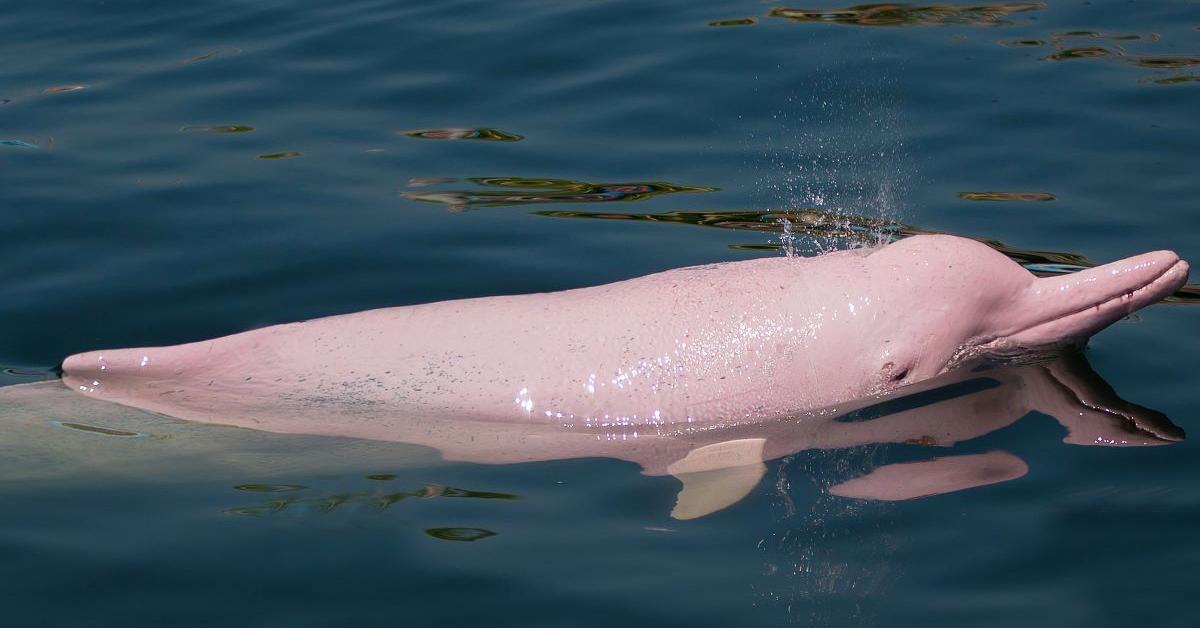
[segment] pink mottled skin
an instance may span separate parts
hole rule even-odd
[[[1081,342],[1112,322],[1175,291],[1187,279],[1188,265],[1171,252],[1148,253],[1066,276],[1039,279],[991,248],[970,240],[948,236],[918,236],[877,249],[838,252],[813,258],[771,258],[678,269],[606,285],[553,293],[481,298],[375,310],[271,327],[200,342],[167,347],[96,351],[70,356],[63,364],[65,384],[87,395],[182,418],[280,431],[410,441],[415,423],[405,424],[403,417],[420,417],[421,430],[434,431],[442,419],[498,425],[515,422],[597,428],[646,426],[646,431],[681,425],[731,426],[833,406],[936,376],[971,354]]]

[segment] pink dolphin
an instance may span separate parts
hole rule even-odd
[[[828,420],[905,386],[917,392],[931,379],[985,354],[1011,354],[1081,342],[1125,315],[1174,292],[1187,280],[1188,265],[1171,252],[1148,253],[1067,276],[1039,279],[985,244],[950,236],[917,236],[881,248],[838,252],[814,258],[771,258],[679,269],[602,286],[545,294],[483,298],[383,309],[267,328],[201,342],[168,347],[97,351],[70,356],[63,364],[63,383],[88,396],[190,420],[287,433],[325,434],[431,445],[449,458],[492,463],[602,455],[636,461],[650,474],[670,473],[685,480],[675,515],[687,519],[727,506],[751,490],[763,473],[762,461],[807,448],[902,440],[943,444],[983,429],[932,411],[910,418],[832,425]],[[952,458],[890,471],[837,488],[838,494],[901,498],[1020,476],[1024,464],[999,454],[974,458]],[[1089,444],[1149,444],[1174,440],[1143,429],[1130,437],[1125,423],[1102,428],[1107,413],[1072,430],[1068,439]],[[897,476],[925,476],[920,487],[895,486]],[[992,413],[1010,423],[1022,414]]]
[[[64,383],[84,394],[181,418],[264,429],[392,440],[404,429],[378,415],[585,427],[643,426],[648,430],[680,425],[709,426],[748,423],[844,403],[933,377],[974,356],[1081,342],[1112,322],[1177,290],[1187,279],[1188,265],[1171,252],[1148,253],[1066,276],[1038,279],[1001,254],[978,242],[950,236],[918,236],[876,249],[843,251],[812,258],[767,258],[678,269],[601,286],[552,293],[472,299],[381,309],[265,328],[211,340],[168,347],[96,351],[74,355],[63,361]],[[347,419],[327,420],[332,407]]]

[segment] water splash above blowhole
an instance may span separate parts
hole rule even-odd
[[[868,51],[862,67],[874,71],[850,72],[820,69],[806,85],[807,91],[786,97],[782,106],[770,117],[772,131],[765,139],[756,194],[763,197],[758,203],[777,216],[768,219],[783,231],[767,248],[775,248],[787,257],[818,255],[840,250],[877,247],[894,239],[885,227],[896,220],[912,174],[913,161],[904,157],[896,72],[885,70]],[[818,235],[807,225],[801,226],[793,215],[817,211],[824,221],[845,222]],[[862,231],[862,217],[870,218],[874,231]],[[843,238],[833,235],[848,232],[855,221],[853,237]]]

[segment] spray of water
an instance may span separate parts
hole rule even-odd
[[[766,219],[781,226],[776,242],[785,257],[812,255],[859,246],[877,246],[890,242],[902,217],[903,200],[915,175],[904,149],[897,68],[885,68],[869,55],[803,76],[804,89],[785,97],[765,131],[759,126],[755,205],[774,214]],[[804,452],[780,463],[775,485],[779,519],[773,532],[759,542],[766,577],[760,591],[761,603],[779,607],[790,621],[810,625],[846,626],[847,621],[873,623],[870,600],[891,586],[894,575],[890,569],[891,543],[884,529],[862,536],[862,526],[845,526],[846,519],[876,523],[885,507],[830,496],[826,489],[832,483],[873,465],[887,449],[865,446],[852,451]],[[826,229],[807,228],[812,220],[835,222]],[[879,225],[864,239],[863,225]],[[848,553],[862,560],[845,560]]]
[[[791,258],[796,256],[795,248],[794,233],[792,227],[792,223],[785,215],[777,220],[782,225],[782,232],[780,238],[780,242],[783,253],[786,257]]]
[[[877,217],[882,225],[900,221],[907,182],[912,179],[911,160],[905,158],[896,81],[889,73],[850,72],[831,69],[817,72],[815,79],[806,82],[806,92],[786,96],[782,107],[772,115],[772,130],[763,138],[756,202],[781,216],[776,221],[784,228],[777,241],[785,256],[818,254],[862,245],[862,240],[819,239],[797,233],[792,227],[794,212],[816,208],[827,215]],[[886,244],[892,236],[882,229],[870,240],[876,245]]]

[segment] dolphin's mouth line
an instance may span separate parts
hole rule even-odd
[[[1188,267],[1184,260],[1176,260],[1172,265],[1161,271],[1158,275],[1139,286],[1130,290],[1123,291],[1115,295],[1072,311],[1030,325],[1022,329],[1004,335],[983,343],[982,347],[987,348],[1005,344],[1013,337],[1033,331],[1042,326],[1066,320],[1086,313],[1090,311],[1098,311],[1120,301],[1132,301],[1168,278],[1177,269]]]

